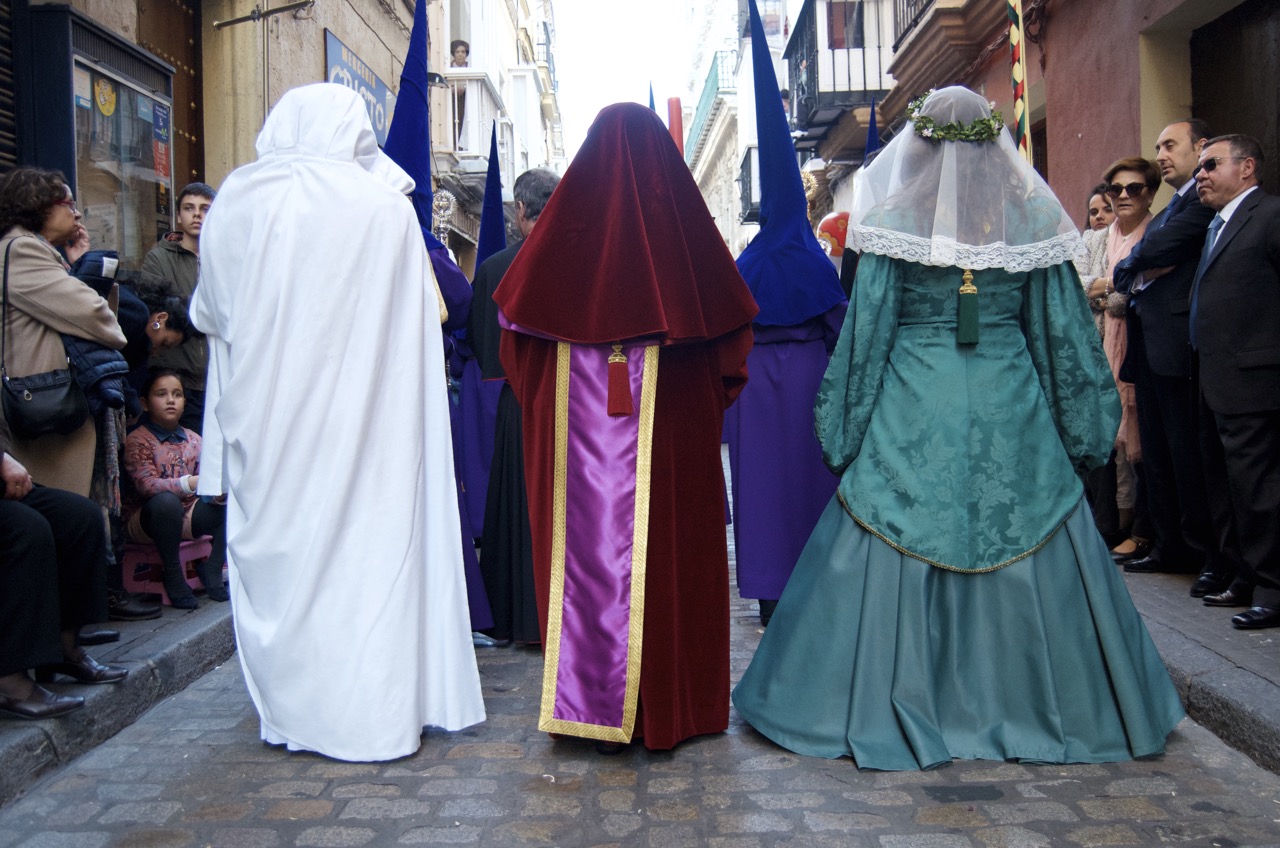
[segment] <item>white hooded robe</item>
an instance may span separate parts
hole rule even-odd
[[[424,725],[456,731],[486,718],[469,628],[436,285],[414,210],[402,191],[409,178],[379,152],[364,105],[353,91],[338,85],[316,84],[288,91],[270,114],[257,141],[258,161],[231,173],[214,203],[201,235],[201,275],[191,306],[192,321],[208,336],[210,356],[200,494],[227,494],[228,561],[237,645],[248,687],[259,713],[263,740],[350,761],[382,761],[415,753]]]

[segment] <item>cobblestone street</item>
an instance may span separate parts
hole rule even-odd
[[[263,746],[238,664],[232,660],[161,704],[99,748],[37,782],[25,796],[0,812],[0,848],[128,846],[338,846],[416,844],[499,846],[878,846],[882,848],[978,848],[982,846],[1259,846],[1280,844],[1280,780],[1187,719],[1170,738],[1168,754],[1151,760],[1107,765],[1043,766],[969,761],[931,772],[861,773],[849,762],[797,757],[762,738],[733,715],[728,733],[692,740],[665,754],[632,747],[613,757],[597,755],[589,742],[551,740],[536,730],[541,658],[536,650],[480,648],[480,665],[489,718],[485,724],[456,734],[429,733],[416,756],[388,764],[349,764]],[[734,678],[741,674],[760,636],[753,602],[737,600],[732,621]]]

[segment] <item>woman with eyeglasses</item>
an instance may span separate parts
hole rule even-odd
[[[0,715],[28,719],[52,718],[82,706],[83,698],[55,694],[32,681],[27,672],[34,667],[39,683],[57,682],[59,674],[81,683],[114,684],[127,678],[127,668],[99,664],[76,643],[81,625],[107,620],[107,538],[101,510],[88,496],[97,445],[95,423],[90,417],[72,434],[9,439],[8,422],[0,423],[0,622]],[[18,168],[0,177],[0,265],[7,289],[3,311],[4,370],[11,379],[68,367],[63,335],[88,339],[114,349],[124,348],[125,338],[108,303],[92,289],[70,274],[57,247],[66,247],[69,258],[76,260],[90,247],[63,174],[34,168]]]
[[[1106,247],[1101,259],[1103,263],[1086,292],[1092,307],[1102,314],[1103,346],[1121,397],[1122,417],[1115,444],[1116,504],[1120,528],[1128,528],[1129,537],[1111,550],[1117,561],[1142,558],[1151,551],[1144,499],[1140,498],[1135,465],[1142,460],[1133,384],[1120,379],[1120,370],[1125,358],[1128,343],[1126,322],[1127,296],[1113,291],[1112,276],[1115,266],[1129,255],[1134,246],[1141,241],[1151,217],[1150,209],[1160,182],[1160,172],[1155,164],[1140,157],[1127,157],[1112,164],[1102,176],[1116,219],[1107,230]]]
[[[1108,275],[1107,262],[1108,233],[1115,217],[1107,191],[1108,184],[1104,182],[1095,186],[1089,193],[1085,228],[1082,234],[1085,254],[1073,260],[1086,296],[1096,279]],[[1115,546],[1128,538],[1131,520],[1122,526],[1116,504],[1116,473],[1114,457],[1102,467],[1089,472],[1084,478],[1087,497],[1099,530],[1107,541],[1108,547]],[[1107,296],[1088,297],[1092,318],[1099,337],[1103,338],[1105,311]]]
[[[68,261],[74,262],[89,249],[89,241],[65,177],[59,172],[27,167],[14,170],[0,178],[0,268],[7,272],[8,300],[5,321],[4,366],[10,378],[68,368],[63,334],[90,340],[118,351],[125,346],[126,338],[106,300],[71,274],[58,248],[65,248]],[[80,428],[67,435],[50,434],[31,439],[14,438],[9,452],[25,466],[36,483],[89,496],[97,441],[94,421],[89,417]]]

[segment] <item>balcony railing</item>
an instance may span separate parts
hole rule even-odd
[[[548,73],[550,77],[552,90],[558,91],[558,81],[556,76],[555,59],[553,50],[549,24],[543,21],[539,31],[539,37],[536,47],[537,61],[548,65]]]
[[[894,0],[894,49],[898,47],[906,35],[919,23],[934,0]]]
[[[708,125],[715,113],[718,104],[724,95],[734,93],[735,87],[733,75],[736,62],[736,53],[732,51],[718,51],[714,56],[692,121],[689,127],[686,145],[686,161],[692,163],[698,153],[703,133],[709,129]]]
[[[501,120],[505,114],[505,107],[487,74],[481,70],[466,68],[450,69],[444,71],[449,93],[447,100],[447,113],[450,130],[450,148],[458,157],[460,164],[467,159],[487,160],[489,148],[489,136],[494,120]]]
[[[740,218],[741,223],[755,223],[759,221],[761,188],[759,184],[758,161],[758,150],[757,146],[751,146],[745,152],[740,169],[738,180],[741,213]]]

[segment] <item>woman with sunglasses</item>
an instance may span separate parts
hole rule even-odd
[[[8,299],[5,320],[4,366],[9,377],[22,377],[68,367],[63,334],[90,340],[118,351],[125,346],[125,337],[107,300],[71,274],[58,248],[65,248],[68,260],[74,262],[89,249],[89,241],[65,177],[59,172],[27,167],[14,170],[0,178],[0,267],[7,273]],[[97,441],[94,421],[89,417],[80,428],[67,435],[50,434],[27,440],[14,437],[9,451],[28,471],[36,483],[89,496]]]
[[[1120,379],[1120,370],[1125,358],[1128,344],[1126,320],[1127,296],[1114,291],[1112,277],[1115,266],[1129,255],[1134,246],[1140,242],[1151,219],[1150,209],[1160,182],[1160,172],[1154,163],[1140,157],[1127,157],[1112,164],[1102,177],[1116,217],[1108,229],[1104,271],[1094,279],[1087,292],[1090,303],[1103,306],[1103,346],[1122,401],[1122,417],[1115,444],[1116,504],[1120,528],[1129,527],[1129,537],[1113,549],[1113,556],[1119,561],[1142,559],[1151,551],[1151,545],[1144,499],[1139,496],[1140,487],[1135,466],[1142,460],[1133,384]]]

